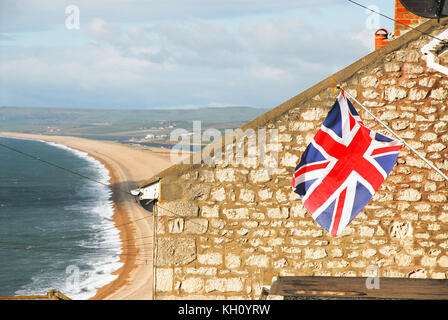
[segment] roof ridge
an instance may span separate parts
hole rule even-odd
[[[433,19],[428,21],[399,37],[393,40],[386,45],[368,54],[341,70],[335,73],[277,106],[256,118],[243,125],[240,129],[244,130],[251,129],[256,129],[264,126],[270,121],[276,119],[291,109],[296,108],[306,101],[311,99],[324,89],[334,87],[336,81],[340,83],[344,82],[350,78],[356,72],[374,62],[378,61],[388,54],[402,47],[406,44],[428,33],[434,27],[448,24],[448,18],[444,18],[439,21]],[[149,179],[141,183],[138,187],[143,187],[155,182],[166,176],[173,175],[179,176],[191,169],[200,167],[202,163],[200,164],[175,164],[153,176]],[[226,146],[226,136],[219,141],[216,141],[202,149],[201,154],[209,155],[214,146],[218,143],[224,147]]]

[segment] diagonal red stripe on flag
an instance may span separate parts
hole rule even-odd
[[[331,235],[335,237],[336,235],[337,237],[337,230],[338,230],[342,214],[345,201],[347,188],[345,188],[341,193],[338,200],[336,212],[334,219],[333,226],[331,231]]]
[[[326,162],[324,163],[312,165],[307,166],[297,171],[294,175],[295,179],[296,178],[304,173],[316,170],[325,168],[328,166],[329,162]]]
[[[402,149],[402,145],[398,145],[400,146],[395,146],[380,148],[374,150],[371,155],[373,156],[379,154],[390,152],[396,151],[400,151]]]

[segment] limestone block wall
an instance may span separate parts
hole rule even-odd
[[[298,275],[315,276],[368,276],[368,266],[377,266],[382,277],[410,277],[446,279],[448,272],[448,183],[405,147],[401,152],[397,164],[383,185],[364,209],[339,237],[333,238],[317,225],[304,208],[298,196],[291,191],[290,183],[294,169],[306,147],[321,125],[337,96],[337,92],[327,86],[302,103],[267,121],[265,128],[276,128],[279,134],[278,155],[279,162],[277,170],[267,170],[262,163],[247,161],[239,165],[198,165],[167,180],[178,186],[177,198],[160,203],[157,213],[157,298],[258,299],[263,286],[269,286],[274,276]],[[351,74],[343,84],[355,96],[420,152],[433,161],[443,172],[448,173],[448,77],[427,68],[419,49],[430,40],[425,36],[421,36]],[[357,106],[355,105],[366,126],[387,135],[386,131]]]

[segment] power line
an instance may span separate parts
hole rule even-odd
[[[0,147],[2,147],[30,158],[36,160],[65,171],[83,178],[110,188],[110,185],[97,180],[91,178],[80,173],[67,168],[61,166],[52,162],[42,159],[41,158],[22,151],[4,144],[0,142]],[[117,225],[113,227],[101,229],[101,231],[115,229],[121,226],[128,225],[134,222],[149,218],[153,215],[150,215],[145,217],[133,220],[127,223]],[[130,192],[119,189],[115,189],[125,194],[133,196]],[[172,213],[177,216],[181,216],[166,208],[162,207],[161,208],[167,211]]]
[[[93,182],[110,188],[110,185],[97,180],[57,164],[7,145],[0,143],[0,147],[4,148],[48,165]],[[74,249],[79,252],[83,252],[84,253],[89,252],[93,249],[113,249],[102,246],[100,247],[78,247],[80,246],[72,247],[32,247],[27,249],[28,245],[16,247],[12,247],[11,245],[19,245],[16,243],[10,243],[0,242],[0,249],[14,250],[39,250],[39,252],[46,251],[56,251]],[[128,246],[123,245],[123,242],[134,240],[135,241],[152,237],[153,236],[147,236],[143,237],[120,240],[122,249],[127,249],[128,253],[120,253],[119,256],[130,256],[151,257],[152,250],[145,255],[146,252],[141,250],[143,249],[138,246],[152,245],[152,243],[135,243]],[[100,231],[114,230],[120,227],[150,218],[153,215],[149,215],[141,218],[131,220],[128,222],[122,224],[114,225],[113,227],[103,228]],[[124,191],[120,189],[116,189],[113,191],[118,191],[132,196],[131,192]],[[65,237],[64,240],[78,238],[74,236],[69,238]],[[133,253],[129,249],[135,249],[140,251]],[[102,242],[100,245],[109,243]],[[108,242],[111,243],[118,243],[116,242]]]
[[[10,146],[0,143],[0,147],[2,147],[9,150],[17,153],[27,157],[41,162],[51,166],[70,173],[91,181],[102,185],[108,187],[110,187],[110,185],[94,179],[80,173],[64,167],[36,156],[30,154],[22,151]],[[132,194],[130,192],[119,189],[116,190],[123,193],[130,195]]]
[[[132,253],[124,253],[116,254],[117,257],[123,256],[140,257],[152,258],[152,251],[153,250],[145,252],[139,253],[130,252]],[[50,252],[48,253],[56,252],[60,252],[60,250],[56,248],[50,249],[48,248],[41,252]],[[96,253],[96,257],[99,257],[106,256],[110,257],[112,255],[109,253],[102,253],[100,254]],[[11,256],[15,256],[16,255],[11,252],[7,253],[2,253],[2,256],[7,255]],[[79,251],[80,254],[86,254],[90,252],[83,251]],[[16,249],[6,248],[9,250],[18,250],[16,251],[23,250],[24,249]],[[29,257],[30,252],[27,252],[23,254],[25,254]],[[19,252],[17,253],[20,254]]]
[[[421,33],[430,37],[438,40],[442,42],[443,40],[440,39],[426,32],[422,31],[415,27],[413,27],[408,24],[404,23],[400,21],[390,17],[374,10],[355,1],[351,0],[346,0],[352,3],[370,11],[383,17],[400,24],[410,28],[410,29],[415,30]]]
[[[0,249],[22,249],[26,250],[39,249],[65,249],[84,250],[103,249],[107,250],[108,249],[117,249],[113,247],[109,247],[101,246],[101,242],[98,246],[81,246],[77,245],[69,246],[33,246],[28,244],[24,244],[15,242],[0,242]],[[153,245],[152,242],[148,242],[146,243],[142,243],[133,245],[125,246],[121,246],[121,248],[128,249],[138,249],[136,250],[142,249],[137,246]]]
[[[81,250],[92,251],[90,250],[100,249],[109,250],[116,249],[116,247],[107,246],[103,246],[103,243],[99,243],[98,245],[94,246],[83,246],[79,245],[67,246],[34,246],[29,244],[14,242],[0,242],[0,249],[21,249],[25,250],[44,249],[54,249]],[[138,243],[131,245],[121,245],[120,248],[123,249],[137,249],[135,250],[146,249],[144,246],[151,245],[154,243],[150,242],[144,242],[142,243]],[[110,244],[109,242],[105,244]]]
[[[35,160],[42,162],[46,164],[57,168],[78,176],[83,178],[110,188],[110,185],[94,179],[67,168],[61,166],[52,162],[42,159],[41,158],[22,151],[4,144],[0,142],[0,147],[2,147]],[[131,224],[134,222],[138,221],[152,217],[151,215],[145,217],[133,220],[127,223],[116,225],[113,227],[101,229],[101,231],[113,230],[117,228],[122,226]],[[184,218],[180,215],[170,210],[165,207],[158,205],[161,208],[169,212],[178,217]],[[122,189],[115,189],[128,195],[134,196],[130,192],[121,190]],[[204,226],[192,221],[190,222],[199,226],[202,227]]]
[[[135,238],[131,238],[120,240],[122,239],[120,239],[116,241],[108,241],[100,242],[100,244],[116,244],[131,241],[136,241],[137,243],[137,240],[152,238],[153,237],[151,234],[150,236],[146,236]]]
[[[117,241],[103,242],[104,243],[110,243],[125,242],[135,240],[133,241],[144,239],[151,238],[154,236],[150,235],[152,236],[147,236],[136,238],[131,238]]]
[[[105,228],[99,230],[104,231],[113,230],[123,226],[131,224],[135,222],[147,219],[152,217],[152,215],[149,215],[144,217],[132,220],[131,220],[128,222],[121,224],[115,225],[112,227]]]
[[[102,185],[110,188],[110,185],[94,179],[54,163],[40,158],[38,157],[1,143],[0,142],[0,147],[4,148],[35,160],[57,168],[80,177]],[[156,245],[152,252],[152,256],[148,255],[148,256],[142,254],[146,252],[140,252],[132,254],[128,253],[121,253],[120,256],[126,256],[152,257],[155,262],[153,265],[157,265],[158,247],[158,239],[156,233],[151,237],[155,237]],[[135,222],[143,220],[154,216],[155,214],[136,219],[135,219],[123,224],[115,225],[113,227],[105,228],[101,229],[101,231],[114,230],[122,226],[129,225]],[[155,206],[156,210],[159,207],[171,213],[175,216],[185,218],[180,215],[156,203]],[[130,192],[119,189],[114,190],[133,196]],[[154,228],[153,232],[157,232],[157,219],[154,219]],[[194,221],[190,221],[190,222],[199,226],[202,228],[204,226]],[[58,248],[52,248],[52,250],[59,251],[64,248],[60,247]],[[129,246],[129,248],[134,247],[138,250],[142,250],[135,246],[138,244],[134,244],[134,246]],[[154,282],[157,281],[155,272],[154,277]],[[131,238],[123,241],[129,241],[134,240]],[[86,250],[93,249],[91,248],[83,248]],[[49,250],[49,248],[44,248],[44,250]],[[3,248],[10,250],[11,247],[7,248]],[[32,248],[35,249],[43,249],[41,248]],[[19,248],[22,250],[24,248]],[[154,287],[154,292],[156,289]],[[80,248],[76,249],[79,250]],[[154,294],[155,297],[155,291]]]
[[[136,238],[120,239],[116,241],[102,241],[98,243],[99,245],[108,244],[122,244],[122,248],[123,247],[125,247],[123,244],[125,242],[132,241],[136,241],[135,245],[143,245],[136,242],[143,239],[153,238],[152,234],[149,236],[145,236]],[[22,242],[8,242],[0,241],[0,247],[2,244],[13,245],[26,245]],[[74,240],[75,238],[75,237],[68,237],[61,239],[64,240]],[[45,238],[49,241],[57,241],[60,240],[55,238],[51,239]],[[80,240],[81,241],[85,241],[85,239],[79,239],[77,236],[76,239]],[[131,246],[126,246],[128,247],[130,247]],[[147,243],[142,243],[145,244]]]
[[[141,221],[152,217],[152,214],[147,216],[136,219],[130,220],[131,221],[125,223],[112,226],[113,227],[102,228],[97,231],[90,229],[87,230],[89,231],[100,232],[104,231],[115,230],[120,227],[123,226],[131,224],[135,222]],[[130,238],[122,240],[121,239],[116,241],[107,241],[101,243],[113,243],[129,241],[142,239],[152,237],[150,236],[146,236],[144,237],[134,238]],[[73,236],[64,236],[64,238],[60,239],[52,237],[55,241],[64,240],[77,240],[75,239],[84,240],[86,239],[79,239],[79,236],[75,235],[71,235]],[[80,230],[75,230],[78,231],[82,231]],[[48,237],[45,238],[48,239]],[[1,240],[0,243],[1,245]]]

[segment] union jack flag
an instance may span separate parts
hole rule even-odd
[[[369,201],[395,165],[399,152],[403,146],[401,142],[372,131],[365,126],[352,104],[342,90],[323,124],[303,154],[300,162],[296,168],[292,180],[292,186],[294,191],[299,194],[305,207],[315,221],[331,235],[336,237],[353,220]]]

